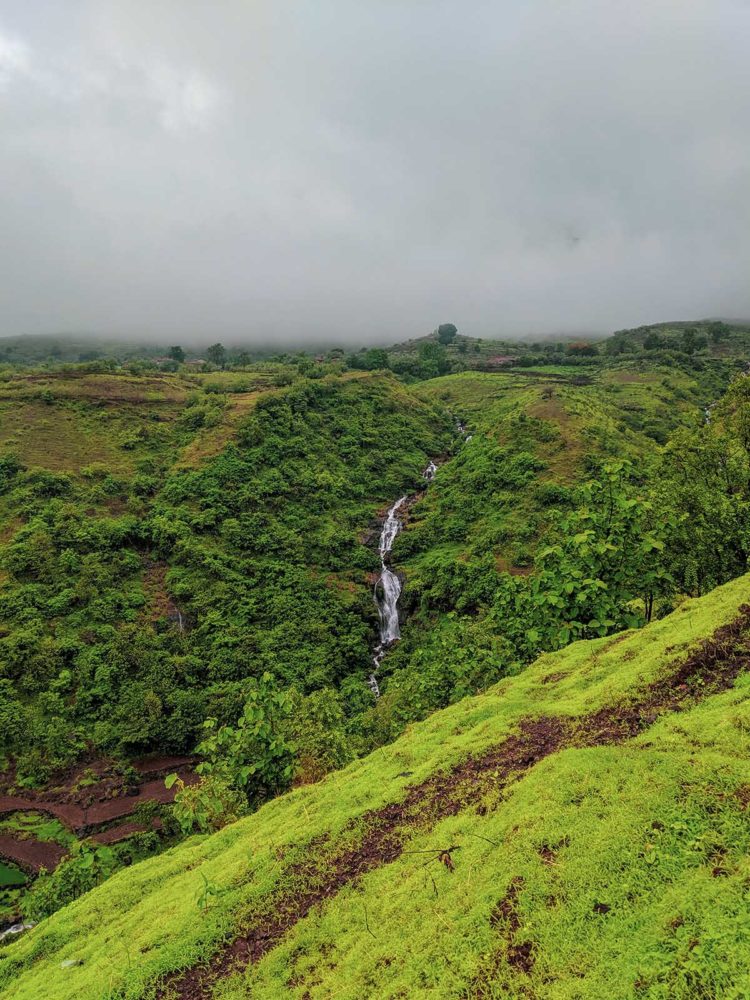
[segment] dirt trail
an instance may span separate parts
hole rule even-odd
[[[343,887],[370,871],[400,858],[407,840],[415,832],[429,830],[441,820],[472,806],[481,806],[483,797],[518,780],[538,762],[566,747],[622,744],[650,727],[660,715],[685,709],[708,696],[730,688],[739,674],[750,666],[750,606],[744,604],[736,621],[720,628],[684,661],[674,664],[671,672],[637,694],[634,700],[613,705],[581,717],[544,717],[522,720],[517,732],[479,756],[468,757],[449,771],[437,773],[407,791],[405,799],[371,811],[350,824],[345,833],[362,830],[359,842],[338,853],[326,837],[304,846],[301,860],[290,864],[284,871],[284,884],[293,888],[272,893],[259,908],[239,920],[241,934],[205,965],[191,967],[166,977],[155,995],[164,1000],[208,1000],[217,981],[261,959],[300,920],[318,904],[336,895]]]

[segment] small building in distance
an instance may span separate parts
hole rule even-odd
[[[186,360],[184,363],[185,366],[195,368],[199,367],[203,367],[207,362],[203,359],[194,359]]]

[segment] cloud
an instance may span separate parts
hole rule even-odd
[[[15,77],[22,75],[28,71],[28,49],[22,42],[15,38],[0,34],[0,91],[7,89]]]
[[[450,318],[468,333],[492,335],[606,330],[660,319],[710,315],[750,316],[750,60],[750,7],[735,0],[636,0],[626,5],[590,0],[485,0],[460,5],[441,0],[330,0],[294,5],[227,0],[211,5],[195,0],[74,0],[62,6],[51,2],[0,6],[0,333],[88,330],[172,339],[179,336],[269,341],[292,338],[387,341],[419,334]]]

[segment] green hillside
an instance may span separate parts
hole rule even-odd
[[[289,793],[215,835],[193,840],[119,875],[26,933],[1,959],[2,996],[13,1000],[163,997],[440,997],[649,998],[744,997],[750,989],[748,974],[748,744],[750,713],[748,577],[742,577],[642,630],[579,644],[543,657],[524,673],[417,724],[396,743],[313,785]]]
[[[378,569],[377,555],[362,539],[379,511],[398,494],[417,487],[427,461],[450,441],[450,421],[441,409],[420,400],[390,375],[357,373],[264,390],[232,391],[222,372],[205,382],[173,376],[61,374],[19,376],[0,386],[0,524],[0,679],[9,717],[0,738],[0,754],[13,752],[20,786],[37,786],[93,751],[126,757],[150,751],[183,753],[192,749],[206,715],[232,720],[243,703],[244,680],[269,670],[304,694],[354,678],[365,695],[375,609],[367,573]]]
[[[671,828],[664,820],[636,857],[622,855],[636,874],[615,885],[601,859],[586,872],[582,851],[623,852],[635,835],[635,776],[660,808],[695,833],[690,850],[708,858],[697,813],[715,811],[709,791],[686,800],[676,785],[698,737],[684,727],[722,697],[743,662],[743,635],[719,636],[719,646],[691,660],[689,652],[738,614],[750,551],[750,385],[733,360],[686,358],[672,365],[647,350],[626,357],[600,355],[596,364],[550,364],[419,377],[321,362],[273,362],[205,373],[141,371],[88,364],[6,372],[0,382],[0,932],[20,918],[40,925],[30,934],[0,938],[7,995],[55,967],[76,996],[340,995],[577,996],[575,982],[611,974],[574,950],[590,901],[605,962],[615,962],[613,942],[651,926],[637,890]],[[398,634],[372,668],[387,597],[380,533],[398,508],[386,558]],[[731,814],[709,847],[720,888],[743,838]],[[653,996],[692,995],[641,956],[622,983],[648,982]],[[665,760],[643,743],[643,729],[679,711]],[[164,976],[211,956],[207,980]],[[730,779],[701,753],[706,787]],[[234,959],[247,966],[251,986],[233,986]],[[683,878],[688,858],[670,845],[666,854]],[[668,962],[644,930],[643,952]],[[543,895],[540,871],[563,881]],[[123,950],[102,979],[105,950]],[[699,740],[718,739],[712,714]]]

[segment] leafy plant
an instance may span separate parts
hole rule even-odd
[[[573,511],[559,515],[547,534],[549,543],[536,555],[536,572],[529,578],[505,578],[496,595],[492,614],[499,628],[502,621],[528,659],[545,649],[557,649],[577,639],[606,635],[613,631],[639,626],[652,618],[656,601],[669,599],[674,591],[674,581],[665,558],[666,539],[679,522],[679,516],[661,510],[657,516],[652,503],[635,492],[628,484],[630,467],[621,461],[604,465],[599,478],[584,485],[578,493],[579,506]]]
[[[52,873],[48,873],[43,870],[24,899],[22,905],[24,918],[35,922],[49,915],[85,893],[108,878],[118,866],[118,860],[112,848],[106,846],[94,847],[85,842],[74,846],[70,857],[62,861]]]
[[[196,750],[204,759],[196,768],[201,780],[194,785],[187,785],[175,774],[169,775],[164,783],[169,788],[178,783],[175,801],[175,815],[185,833],[194,828],[201,830],[217,829],[287,787],[292,778],[294,762],[293,747],[284,739],[283,726],[291,704],[290,693],[277,688],[272,676],[265,672],[259,680],[251,682],[249,695],[239,718],[235,724],[219,726],[215,718],[209,718],[203,723],[204,735]]]

